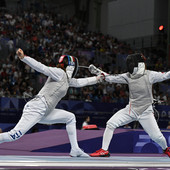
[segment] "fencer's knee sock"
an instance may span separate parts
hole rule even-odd
[[[161,146],[164,151],[168,146],[167,147],[167,143],[165,137],[162,135],[160,136],[155,139],[153,139],[155,142]]]
[[[8,133],[6,131],[5,133],[1,133],[0,136],[0,144],[6,142],[10,142],[11,140],[11,138],[10,138]]]
[[[68,135],[71,146],[72,149],[75,150],[79,148],[77,140],[76,124],[77,123],[70,123],[72,124],[68,124],[67,123],[66,128]]]
[[[107,127],[106,128],[104,132],[102,145],[102,149],[104,150],[108,150],[111,140],[112,139],[114,130]]]

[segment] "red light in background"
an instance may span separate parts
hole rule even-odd
[[[162,25],[159,26],[159,31],[162,31],[164,28],[164,26]]]

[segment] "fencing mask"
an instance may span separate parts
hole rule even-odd
[[[71,78],[75,77],[76,73],[77,75],[78,67],[78,59],[75,57],[68,55],[64,55],[60,56],[60,57],[58,61],[59,64],[63,64],[63,65],[66,70],[66,72],[69,78]]]
[[[138,74],[143,75],[145,70],[145,60],[146,60],[144,56],[142,54],[138,53],[134,54],[132,54],[127,56],[126,61],[127,70],[131,75],[135,75]]]

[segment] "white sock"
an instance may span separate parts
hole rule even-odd
[[[112,130],[109,128],[107,126],[104,132],[102,145],[102,149],[104,150],[108,150],[111,140],[112,139],[114,130]]]
[[[79,149],[78,143],[77,140],[76,123],[72,123],[67,125],[66,124],[66,128],[68,135],[71,146],[72,149],[75,150]]]
[[[161,137],[155,140],[154,141],[159,144],[162,148],[164,150],[168,147],[167,144],[165,137],[162,135]]]

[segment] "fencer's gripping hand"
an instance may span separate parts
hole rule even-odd
[[[100,75],[101,73],[101,71],[94,66],[95,65],[91,64],[88,69],[89,69],[89,70],[91,74]]]
[[[88,70],[92,73],[90,74],[94,74],[97,75],[104,74],[104,76],[108,75],[108,73],[103,72],[103,71],[96,67],[92,64],[91,64],[88,69],[90,69]]]
[[[98,83],[102,83],[105,79],[105,75],[102,73],[96,76],[96,78]]]
[[[23,50],[19,48],[16,52],[17,56],[21,59],[23,59],[25,55],[24,54]]]

